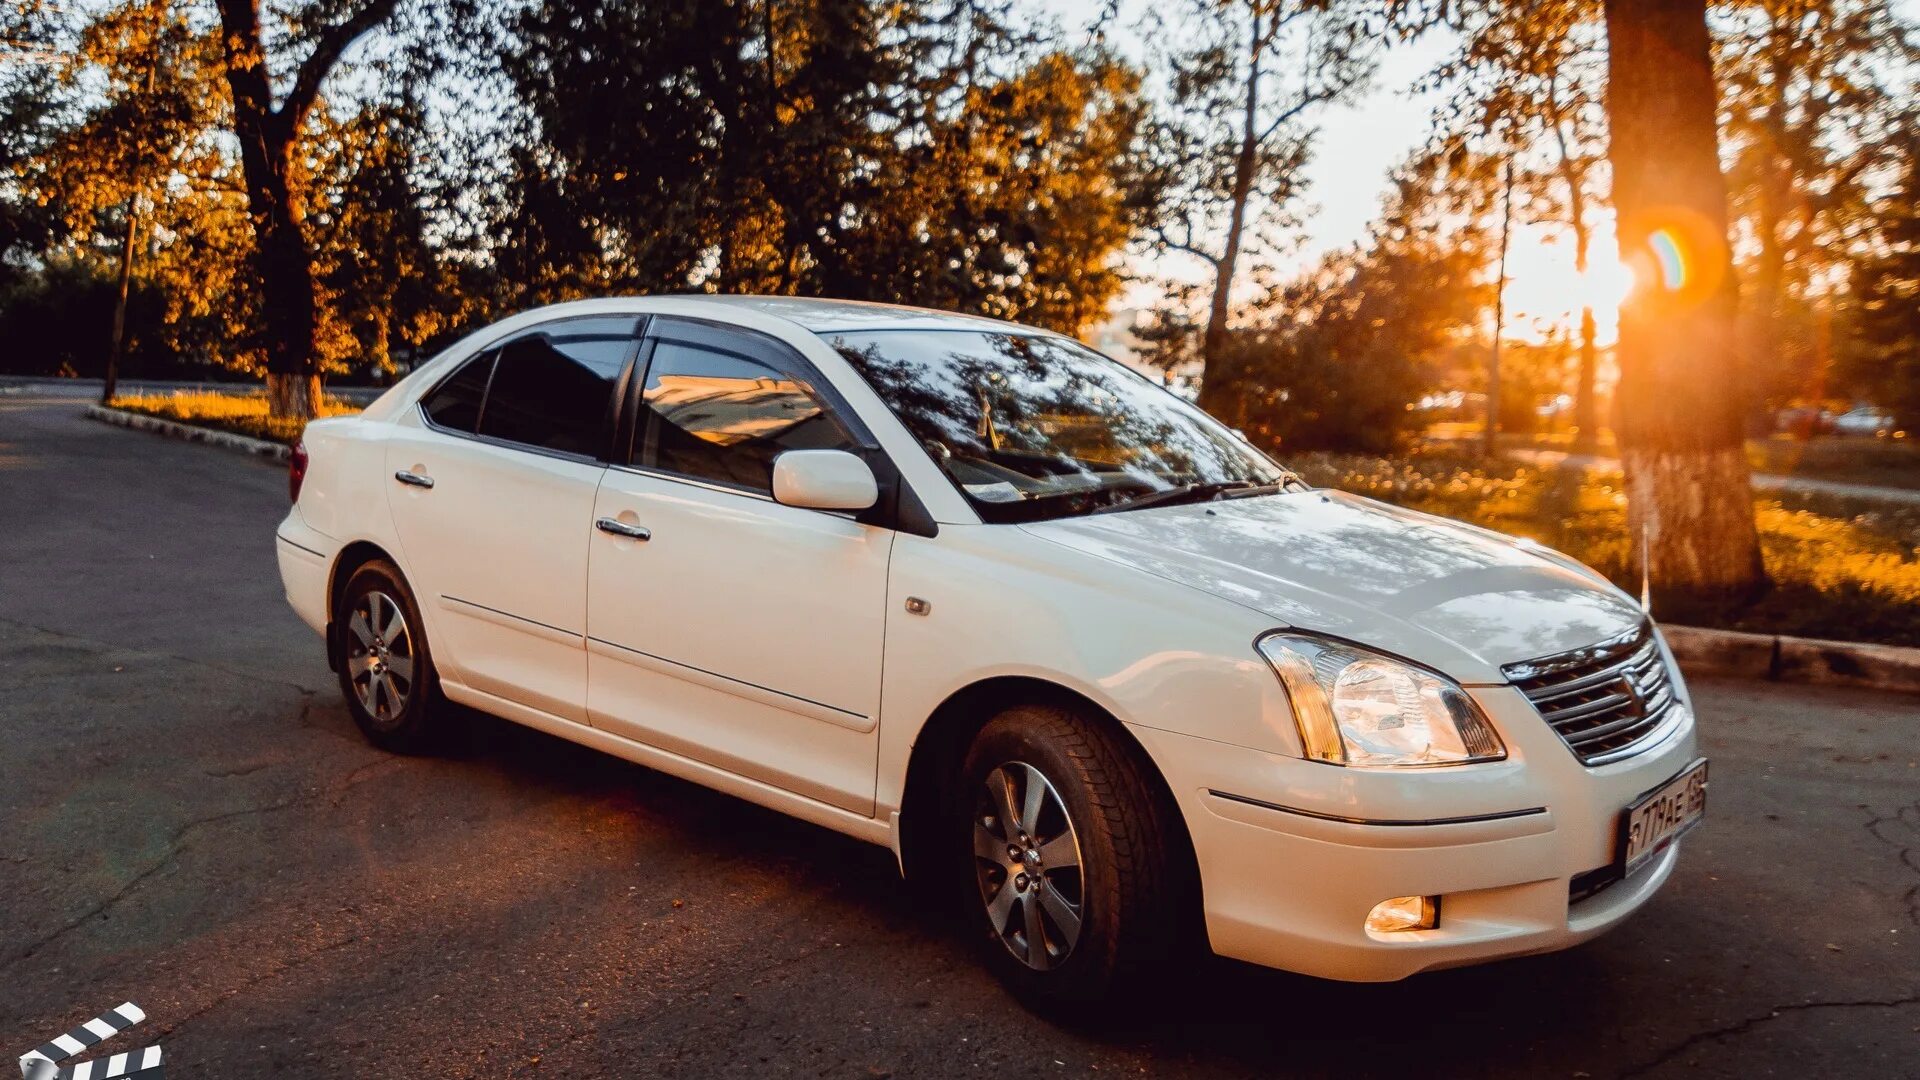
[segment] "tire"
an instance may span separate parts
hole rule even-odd
[[[392,753],[414,754],[436,750],[446,745],[452,709],[442,696],[416,599],[396,566],[381,558],[357,567],[345,587],[334,623],[332,648],[341,690],[354,721],[371,743]]]
[[[1075,710],[1051,705],[1021,705],[1000,712],[979,731],[965,755],[947,819],[960,825],[947,833],[971,863],[971,873],[948,878],[971,893],[968,908],[988,966],[1030,1007],[1065,1016],[1084,1016],[1099,1007],[1134,1003],[1153,977],[1190,946],[1197,913],[1184,832],[1137,749]]]

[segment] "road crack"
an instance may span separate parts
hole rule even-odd
[[[84,913],[30,944],[11,958],[6,965],[9,969],[31,957],[43,948],[109,911],[144,882],[170,866],[187,848],[187,839],[195,830],[235,818],[276,812],[290,807],[303,800],[296,798],[264,806],[252,807],[210,815],[187,822],[175,830],[168,843],[168,850],[161,858],[132,877],[117,890]]]
[[[1899,861],[1916,875],[1920,875],[1920,802],[1897,808],[1891,815],[1876,816],[1867,822],[1864,828],[1878,841],[1896,849]],[[1904,897],[1909,921],[1916,927],[1920,927],[1920,883],[1907,888]]]
[[[1871,999],[1847,1001],[1816,1001],[1777,1005],[1763,1015],[1753,1016],[1723,1027],[1695,1033],[1653,1059],[1617,1074],[1622,1079],[1645,1075],[1698,1047],[1716,1041],[1741,1036],[1785,1014],[1828,1009],[1852,1009],[1861,1008],[1894,1009],[1920,1004],[1920,993],[1904,997],[1887,999]]]
[[[108,912],[134,892],[139,886],[171,865],[190,848],[189,840],[197,830],[240,818],[274,813],[305,804],[325,801],[337,809],[345,792],[377,775],[381,766],[394,766],[394,770],[407,768],[409,761],[384,756],[355,767],[338,780],[309,792],[273,803],[223,812],[188,821],[175,830],[168,842],[168,850],[155,862],[130,878],[118,889],[80,915],[26,946],[6,962],[4,970],[9,970],[33,956],[43,949]]]

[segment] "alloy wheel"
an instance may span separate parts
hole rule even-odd
[[[973,816],[973,846],[977,879],[990,926],[1013,955],[1031,969],[1043,971],[1056,967],[1070,955],[1080,934],[1084,916],[1084,895],[1080,851],[1074,825],[1060,794],[1037,768],[1023,762],[1010,762],[993,769],[985,779]]]
[[[415,651],[413,638],[402,607],[387,593],[373,589],[362,596],[351,612],[346,626],[345,659],[350,681],[361,707],[377,724],[386,725],[396,723],[406,707],[414,686]]]

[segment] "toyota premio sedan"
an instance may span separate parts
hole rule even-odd
[[[293,508],[277,531],[278,558],[289,603],[320,634],[354,720],[377,746],[416,753],[444,738],[468,705],[893,849],[907,878],[976,921],[988,963],[1028,1002],[1072,1009],[1114,998],[1192,948],[1335,980],[1393,980],[1431,969],[1567,948],[1608,930],[1649,900],[1674,870],[1678,837],[1702,819],[1706,784],[1689,697],[1664,641],[1641,607],[1584,566],[1538,545],[1307,484],[1182,399],[1066,336],[1013,324],[906,308],[787,298],[660,297],[579,302],[523,313],[473,335],[411,374],[361,415],[312,422],[292,463]]]

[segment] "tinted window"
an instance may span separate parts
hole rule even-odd
[[[437,425],[454,430],[471,433],[476,429],[495,354],[489,350],[468,361],[429,395],[422,404],[429,418]]]
[[[1079,514],[1133,503],[1156,504],[1145,497],[1182,488],[1263,493],[1278,485],[1305,486],[1207,415],[1122,365],[1070,340],[1051,335],[963,330],[902,331],[834,334],[828,339],[870,383],[987,522],[1023,521]]]
[[[595,319],[565,323],[511,341],[500,350],[480,420],[479,434],[552,450],[594,456],[604,444],[610,416],[613,386],[633,344],[636,319]]]
[[[856,443],[818,397],[806,377],[743,356],[663,340],[655,346],[643,395],[643,428],[633,461],[642,466],[762,492],[771,492],[772,459],[788,449],[855,449]]]

